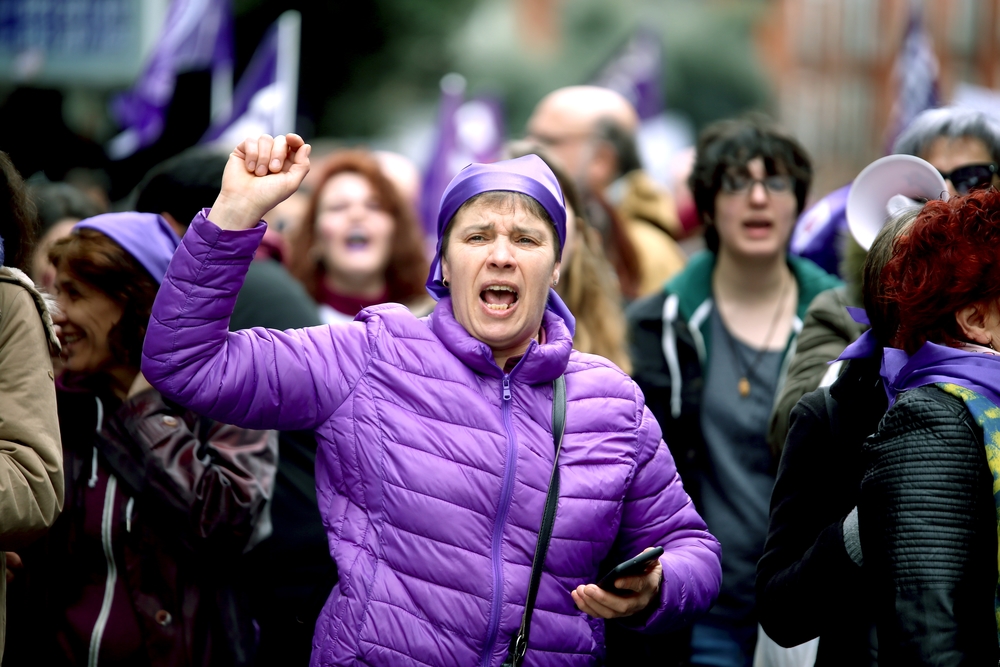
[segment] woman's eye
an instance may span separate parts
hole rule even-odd
[[[481,242],[485,240],[484,236],[480,234],[476,234],[469,237],[468,236],[468,241],[471,242]]]
[[[517,240],[517,244],[528,245],[536,245],[537,243],[534,238],[526,237],[522,237]]]

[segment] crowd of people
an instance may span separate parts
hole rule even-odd
[[[26,181],[0,151],[0,604],[0,655],[6,665],[677,665],[994,665],[1000,658],[1000,489],[1000,122],[978,112],[949,107],[925,111],[897,139],[894,151],[923,159],[941,174],[948,191],[891,213],[871,244],[838,238],[839,277],[789,252],[789,238],[810,197],[814,165],[802,143],[761,114],[721,120],[700,133],[688,183],[699,223],[693,241],[668,191],[643,171],[636,146],[638,115],[627,99],[607,89],[579,86],[554,91],[539,102],[520,140],[507,143],[501,161],[463,168],[444,192],[434,221],[418,220],[419,171],[403,156],[353,146],[318,153],[298,135],[249,137],[227,153],[192,147],[150,170],[128,201],[115,206],[67,183]]]

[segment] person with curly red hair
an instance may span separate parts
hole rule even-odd
[[[886,343],[881,372],[890,408],[864,447],[864,474],[852,537],[845,521],[845,544],[858,540],[878,632],[879,664],[935,665],[996,664],[999,658],[1000,590],[998,586],[998,518],[1000,514],[1000,411],[1000,287],[1000,192],[992,188],[927,204],[909,229],[896,238],[892,256],[876,281],[865,281],[865,302],[875,338]]]

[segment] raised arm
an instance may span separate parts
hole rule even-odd
[[[249,428],[290,430],[316,428],[346,399],[364,372],[370,358],[369,331],[363,323],[280,332],[263,328],[228,333],[228,322],[249,265],[266,226],[259,220],[270,208],[294,192],[309,169],[309,147],[296,134],[272,139],[266,135],[241,143],[231,155],[224,174],[222,191],[210,212],[196,216],[175,255],[157,295],[145,341],[141,372],[164,396],[213,419]]]

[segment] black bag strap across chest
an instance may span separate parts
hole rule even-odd
[[[512,639],[503,667],[521,667],[527,649],[531,619],[542,574],[542,569],[547,553],[552,534],[559,494],[560,481],[558,463],[565,428],[566,414],[566,384],[564,376],[560,376],[553,383],[552,433],[555,450],[552,469],[541,523],[532,564],[529,587],[523,616],[519,631]]]

